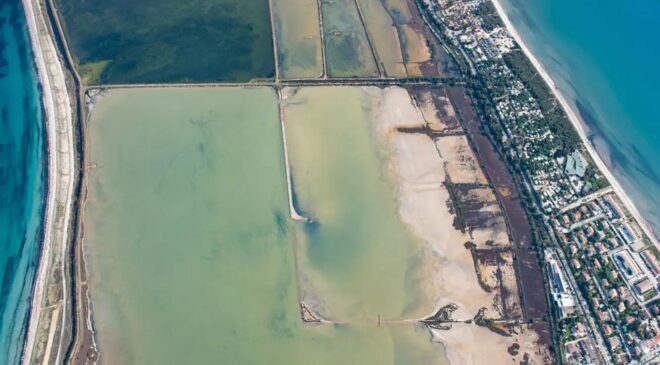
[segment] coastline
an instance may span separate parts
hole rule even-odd
[[[523,52],[533,65],[536,70],[541,76],[561,105],[579,136],[588,153],[600,171],[608,181],[619,198],[623,203],[629,212],[637,222],[647,237],[651,240],[654,245],[658,245],[657,237],[654,232],[649,226],[648,222],[642,217],[634,203],[626,193],[622,187],[589,140],[585,131],[585,124],[560,91],[540,61],[536,58],[513,25],[500,1],[498,0],[491,0],[498,14],[508,31],[516,41]]]
[[[63,275],[69,229],[74,178],[73,137],[71,126],[72,111],[63,70],[57,51],[47,30],[47,26],[42,14],[36,15],[34,0],[22,0],[24,11],[29,32],[31,45],[39,79],[41,98],[45,119],[47,160],[47,185],[43,223],[43,238],[41,245],[38,267],[34,282],[28,329],[23,350],[22,363],[30,363],[33,359],[33,351],[38,344],[37,337],[44,324],[42,320],[43,311],[49,307],[53,308],[50,318],[43,318],[48,334],[48,342],[46,347],[52,347],[58,324],[60,330],[59,339],[61,339],[65,328],[67,293],[66,281],[61,277],[61,292],[57,298],[53,298],[56,303],[44,302],[52,300],[46,295],[50,288],[49,284],[59,286],[59,282],[50,283],[49,279],[58,280],[50,275],[54,267]],[[56,362],[60,361],[60,347],[57,343]],[[51,348],[43,348],[44,354],[52,353]]]
[[[44,125],[46,129],[46,141],[47,161],[45,205],[43,223],[43,238],[41,243],[36,276],[34,277],[33,295],[28,323],[28,329],[24,345],[22,363],[29,363],[31,352],[36,334],[35,323],[41,310],[41,299],[44,290],[47,265],[43,264],[50,258],[50,235],[52,231],[52,219],[54,207],[53,191],[55,184],[53,170],[55,163],[55,157],[51,150],[54,144],[52,129],[53,105],[52,95],[48,89],[49,84],[45,74],[45,64],[39,42],[35,16],[32,6],[31,0],[22,0],[23,7],[29,33],[31,46],[39,80],[39,87],[44,116]]]
[[[43,239],[40,248],[39,262],[33,286],[33,299],[30,309],[29,327],[24,346],[23,362],[29,363],[34,349],[38,344],[36,339],[40,329],[40,315],[45,308],[43,303],[51,273],[49,269],[54,255],[57,255],[58,244],[61,245],[61,257],[65,257],[65,251],[68,243],[67,236],[67,228],[70,221],[74,178],[72,174],[63,173],[59,170],[61,153],[58,149],[63,142],[60,138],[67,138],[63,143],[73,142],[70,126],[68,135],[59,131],[58,123],[71,124],[71,111],[70,104],[62,104],[62,100],[56,100],[61,95],[52,95],[63,90],[66,95],[66,102],[69,102],[62,66],[55,51],[55,58],[45,59],[44,54],[52,55],[53,47],[52,40],[47,39],[45,51],[41,48],[44,34],[39,31],[37,22],[45,20],[34,13],[33,0],[22,0],[29,28],[35,63],[38,71],[41,97],[44,108],[48,160],[47,167],[47,188],[44,196]],[[513,26],[498,0],[493,0],[494,5],[507,28],[561,104],[595,164],[612,186],[617,195],[651,241],[657,246],[657,239],[647,223],[587,138],[582,120],[559,90],[543,66],[533,55]],[[289,193],[289,201],[292,218],[299,220],[306,219],[297,214],[292,203],[289,167],[285,141],[285,155]],[[64,332],[65,311],[67,307],[66,285],[62,285],[64,292],[61,311],[56,314],[61,322],[60,331]],[[55,333],[53,328],[57,319],[42,322],[50,323],[48,341],[45,352],[49,353],[53,344]],[[64,205],[65,212],[64,227],[57,224],[58,203]],[[63,152],[70,158],[68,167],[73,168],[73,148]],[[63,115],[61,109],[63,105],[67,106],[68,114]],[[63,238],[59,239],[52,236],[63,233]],[[64,192],[66,183],[70,183],[68,191]],[[57,348],[57,358],[60,359],[60,349]],[[63,181],[63,175],[67,175],[67,181]],[[49,71],[56,74],[49,76]],[[63,227],[62,231],[58,232],[59,227]],[[284,135],[284,124],[281,131]],[[61,197],[66,192],[66,198]]]
[[[36,68],[32,62],[33,56],[21,2],[11,2],[0,6],[1,17],[7,21],[7,16],[18,10],[19,18],[3,23],[1,29],[4,48],[2,57],[3,74],[0,78],[0,93],[5,99],[1,102],[4,114],[2,144],[4,148],[0,164],[2,171],[17,170],[9,176],[5,176],[1,184],[4,190],[0,194],[5,205],[0,209],[0,228],[5,236],[0,240],[4,250],[0,255],[0,265],[5,274],[1,304],[3,311],[0,315],[1,346],[3,354],[0,358],[0,363],[17,363],[22,357],[29,319],[32,297],[43,235],[47,169],[45,164],[46,148],[44,124],[45,116],[41,104]]]

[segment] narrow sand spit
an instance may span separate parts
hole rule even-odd
[[[578,133],[590,156],[599,169],[607,179],[627,209],[638,222],[647,236],[648,236],[657,247],[659,243],[653,231],[649,228],[648,224],[641,215],[632,201],[626,194],[621,186],[607,166],[600,157],[595,148],[588,139],[584,129],[584,125],[576,112],[567,101],[543,66],[530,50],[514,27],[499,0],[493,0],[493,3],[499,15],[506,27],[537,71],[542,77],[560,103]]]
[[[285,119],[285,109],[284,104],[289,95],[282,92],[282,90],[277,90],[278,98],[278,106],[279,120],[281,128],[283,149],[284,155],[286,177],[287,181],[288,199],[290,215],[291,219],[298,221],[307,221],[308,219],[300,215],[296,210],[293,199],[292,183],[291,178],[292,180],[289,158],[289,154],[286,140]]]
[[[425,122],[422,113],[415,105],[407,91],[396,86],[382,90],[371,88],[365,90],[372,95],[375,123],[374,127],[377,138],[387,147],[387,170],[397,182],[399,215],[408,228],[427,244],[428,251],[426,258],[423,283],[424,291],[438,308],[451,303],[458,305],[458,309],[453,313],[453,319],[462,321],[474,318],[481,308],[486,308],[485,318],[502,318],[500,291],[487,292],[480,286],[471,252],[464,245],[469,241],[490,239],[490,236],[474,237],[455,228],[453,224],[455,216],[448,208],[450,194],[445,186],[447,157],[439,153],[437,144],[426,135],[396,132],[397,127],[421,127]],[[535,332],[520,329],[519,333],[506,337],[474,324],[454,323],[451,330],[433,330],[434,338],[444,344],[452,365],[463,364],[506,363],[515,359],[520,361],[525,352],[529,353],[534,361],[538,338]],[[514,275],[514,282],[509,282],[509,277],[503,284],[505,291],[515,291],[514,295],[506,299],[513,312],[520,313],[517,286]],[[513,356],[506,350],[515,343],[521,344],[520,354]],[[492,232],[499,239],[503,239],[498,228]],[[454,144],[457,149],[461,144]],[[476,242],[479,246],[485,243]]]
[[[61,363],[61,348],[59,342],[64,332],[68,295],[63,275],[71,211],[71,206],[75,175],[74,168],[74,149],[71,106],[63,69],[57,51],[48,31],[48,26],[38,2],[34,0],[23,0],[35,62],[37,66],[46,117],[48,160],[48,188],[44,221],[44,237],[38,270],[35,282],[28,329],[22,362],[27,364],[36,361],[48,362],[49,359],[40,359],[46,354],[54,354],[54,363]],[[57,335],[58,341],[52,341]],[[57,329],[61,332],[56,335]]]

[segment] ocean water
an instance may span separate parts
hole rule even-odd
[[[514,25],[532,51],[544,65],[563,93],[574,102],[588,128],[591,140],[599,153],[655,232],[656,236],[660,233],[660,150],[660,119],[657,107],[660,100],[660,48],[657,43],[660,36],[660,1],[654,0],[620,1],[616,0],[501,0]]]
[[[0,272],[2,276],[0,296],[0,364],[17,364],[20,358],[26,328],[29,305],[38,255],[45,186],[43,124],[38,85],[21,3],[17,0],[2,0],[0,4],[0,231]]]

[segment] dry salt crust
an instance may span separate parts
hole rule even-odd
[[[465,136],[448,136],[440,138],[435,144],[441,154],[447,161],[447,171],[454,183],[458,183],[479,184],[486,185],[488,182]]]
[[[375,131],[376,136],[388,149],[388,171],[398,182],[398,201],[400,218],[411,231],[426,242],[428,250],[423,291],[440,307],[453,302],[460,307],[452,314],[456,320],[472,319],[482,307],[488,308],[486,317],[501,317],[495,305],[499,291],[487,293],[480,287],[470,251],[463,246],[465,242],[472,239],[467,234],[455,229],[452,224],[454,217],[445,205],[450,196],[442,183],[445,179],[444,163],[448,160],[440,156],[433,141],[424,135],[396,133],[396,127],[417,127],[424,124],[422,113],[414,104],[406,90],[396,87],[384,89],[367,89],[373,99],[376,118]],[[433,330],[434,338],[445,346],[452,365],[494,363],[507,363],[513,359],[506,349],[514,343],[521,344],[520,361],[525,351],[532,354],[536,351],[538,338],[534,331],[525,331],[521,334],[506,338],[485,328],[474,325],[459,324],[449,331]],[[517,284],[514,277],[505,280],[504,286],[517,293]],[[541,363],[540,357],[532,355],[532,363]],[[520,307],[515,298],[508,304]]]

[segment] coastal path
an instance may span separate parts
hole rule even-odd
[[[107,89],[120,88],[118,89],[139,88],[185,88],[183,87],[198,88],[231,87],[286,87],[309,86],[375,86],[379,87],[394,86],[426,86],[445,85],[449,84],[456,85],[461,85],[465,84],[459,79],[454,77],[411,77],[403,78],[383,77],[379,78],[367,77],[352,77],[348,78],[326,78],[267,80],[262,79],[245,82],[212,82],[190,83],[152,83],[130,84],[101,84],[84,86],[83,90]]]

